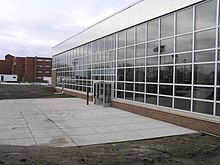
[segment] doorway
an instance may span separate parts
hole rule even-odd
[[[99,105],[103,105],[105,107],[109,107],[111,106],[111,102],[113,93],[113,84],[110,82],[98,81],[100,82],[94,82],[93,86],[93,90],[94,104]]]
[[[1,75],[1,81],[4,81],[4,77],[5,76]]]

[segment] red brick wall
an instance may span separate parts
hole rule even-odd
[[[18,75],[18,82],[21,82],[25,73],[25,58],[21,57],[15,57],[13,61],[13,65],[12,68],[13,66],[12,70],[12,74],[14,74]]]
[[[56,70],[52,70],[52,74],[51,72],[52,76],[52,87],[56,87],[57,79]]]
[[[0,60],[0,74],[12,74],[12,68],[13,60],[14,56],[10,55],[6,55],[5,58],[5,60]]]
[[[112,104],[113,107],[121,109],[127,111],[137,114],[141,115],[155,119],[167,122],[180,126],[184,127],[198,131],[202,131],[211,133],[220,136],[220,124],[217,123],[204,120],[202,120],[190,117],[187,117],[179,115],[161,111],[149,109],[142,107],[134,105],[130,105],[126,103],[116,102],[118,101],[113,101]]]
[[[36,81],[35,77],[36,79],[35,74],[35,58],[31,57],[26,57],[25,60],[25,73],[23,79],[24,82],[34,82]]]

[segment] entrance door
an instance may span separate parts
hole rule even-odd
[[[1,81],[4,81],[4,77],[5,76],[1,75]]]
[[[105,107],[111,106],[112,91],[113,87],[112,89],[112,83],[101,81],[103,82],[94,82],[94,86],[93,84],[94,89],[93,94],[94,100],[94,104],[99,105],[103,105]]]

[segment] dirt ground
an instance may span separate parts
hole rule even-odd
[[[42,146],[31,146],[27,147],[21,146],[0,146],[0,165],[58,165],[63,164],[67,165],[80,164],[128,164],[142,165],[146,164],[171,165],[220,165],[220,138],[219,138],[202,133],[200,133],[186,135],[162,138],[128,142],[108,144],[77,147],[71,147],[57,148]],[[69,97],[67,96],[58,96],[54,95],[55,91],[51,88],[43,88],[34,86],[29,88],[22,86],[4,86],[0,84],[0,93],[1,91],[0,99],[30,98],[49,97],[53,98],[56,97]],[[22,87],[26,91],[22,93]]]

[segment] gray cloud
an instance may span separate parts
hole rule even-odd
[[[67,0],[63,1],[59,0],[46,0],[42,1],[36,0],[0,0],[0,59],[3,59],[5,55],[9,53],[18,56],[51,56],[51,48],[57,44],[90,26],[100,20],[106,17],[136,1],[137,0],[113,0],[109,1],[105,0]]]

